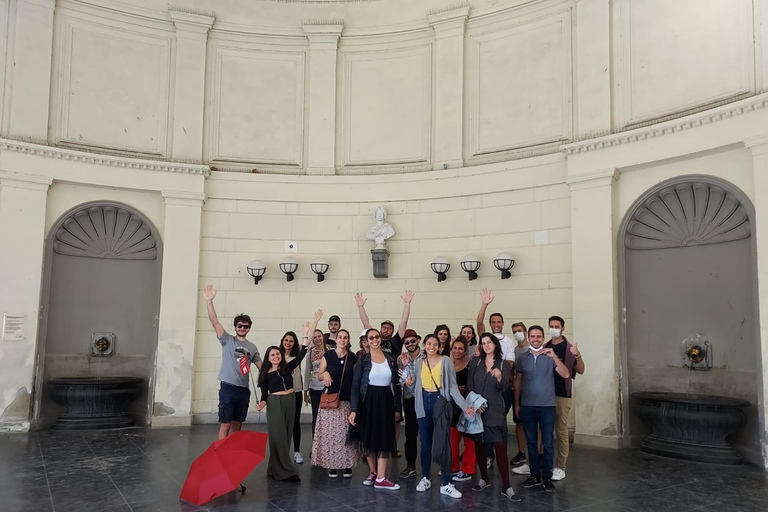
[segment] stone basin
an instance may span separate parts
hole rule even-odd
[[[65,412],[55,421],[51,428],[57,430],[90,430],[123,428],[133,426],[134,421],[126,412],[130,403],[140,396],[144,379],[132,377],[110,377],[106,378],[84,377],[50,379],[49,383],[51,390],[50,395],[52,400],[65,408]]]
[[[634,410],[638,417],[652,427],[652,433],[641,443],[641,451],[672,458],[706,463],[736,465],[742,463],[742,457],[733,447],[726,442],[726,436],[739,430],[745,426],[747,421],[744,409],[751,405],[748,401],[727,397],[678,393],[650,392],[635,392],[630,395],[635,402]]]

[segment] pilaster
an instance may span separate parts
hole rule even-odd
[[[177,160],[198,162],[202,161],[204,92],[207,39],[207,35],[215,20],[215,13],[205,14],[192,13],[172,9],[168,11],[176,30],[175,53],[175,84],[174,93],[172,159]]]
[[[308,133],[308,152],[307,175],[331,175],[335,173],[336,117],[337,58],[338,44],[343,28],[343,20],[306,20],[302,26],[309,43],[310,50],[309,61],[309,110]]]
[[[574,43],[576,53],[574,71],[575,89],[575,129],[578,139],[590,138],[607,134],[611,129],[611,63],[610,0],[577,0],[575,7],[576,24]]]

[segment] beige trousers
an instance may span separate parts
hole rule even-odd
[[[567,460],[569,453],[569,435],[568,424],[572,403],[572,398],[556,397],[556,406],[555,429],[556,444],[555,449],[556,453],[554,467],[565,470]]]

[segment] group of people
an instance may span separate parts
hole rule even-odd
[[[219,400],[219,439],[241,428],[250,403],[249,376],[253,364],[259,369],[257,411],[266,408],[270,453],[267,474],[277,480],[301,482],[294,465],[302,463],[300,417],[302,403],[312,403],[312,433],[311,464],[328,469],[329,478],[351,478],[353,467],[364,459],[370,472],[362,484],[393,491],[401,487],[387,478],[388,459],[402,456],[398,448],[403,429],[406,466],[399,476],[402,480],[416,476],[417,445],[420,439],[421,477],[415,489],[421,493],[432,488],[432,462],[440,465],[440,493],[456,499],[463,495],[453,484],[475,479],[472,491],[483,491],[490,486],[488,472],[495,461],[503,484],[501,492],[508,500],[519,501],[510,483],[510,472],[529,476],[520,486],[527,488],[542,486],[548,493],[555,490],[553,482],[564,478],[569,447],[568,430],[573,378],[586,369],[577,343],[571,344],[563,334],[565,320],[558,316],[549,317],[548,331],[538,325],[527,327],[521,322],[512,324],[512,340],[503,333],[504,320],[500,312],[489,315],[490,332],[485,329],[486,310],[495,297],[484,288],[475,326],[465,324],[455,338],[444,323],[423,337],[408,327],[413,291],[402,295],[404,306],[398,329],[387,319],[374,329],[365,309],[366,299],[359,292],[355,298],[363,328],[359,338],[359,350],[353,350],[351,333],[341,327],[341,319],[335,315],[329,317],[327,334],[316,328],[324,313],[320,310],[302,326],[301,342],[293,331],[286,332],[278,345],[267,348],[263,364],[257,348],[246,339],[253,322],[246,314],[234,317],[235,337],[228,333],[219,322],[213,304],[216,292],[210,285],[204,289],[208,315],[222,347]],[[512,407],[518,451],[510,462],[507,453],[507,415]],[[299,366],[306,359],[304,372]]]

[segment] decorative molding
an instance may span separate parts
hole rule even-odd
[[[663,136],[710,124],[762,109],[768,106],[768,92],[763,94],[710,110],[690,115],[662,123],[590,140],[562,145],[561,149],[567,156],[613,147]]]
[[[2,187],[15,188],[40,191],[48,191],[54,180],[48,177],[23,174],[0,170],[0,184]]]
[[[305,35],[309,41],[311,50],[330,50],[335,51],[338,47],[338,42],[344,28],[344,24],[343,20],[304,20],[302,27]]]
[[[130,169],[209,176],[210,170],[208,166],[196,164],[188,164],[158,161],[140,159],[88,153],[30,143],[14,141],[6,139],[0,139],[0,151],[9,151],[46,158],[50,158],[82,163]]]
[[[470,4],[467,0],[463,2],[458,2],[437,8],[434,8],[427,11],[426,14],[428,18],[434,16],[446,13],[452,13],[452,11],[456,11],[460,12],[466,10],[467,13],[470,8]],[[456,13],[460,16],[461,14]]]
[[[627,224],[624,242],[627,249],[662,249],[729,242],[750,237],[751,233],[751,226],[747,212],[737,197],[720,187],[709,183],[692,181],[665,187],[644,201],[643,205],[636,210]]]
[[[215,13],[205,14],[172,8],[168,12],[171,19],[178,32],[185,32],[198,37],[196,39],[204,40],[208,32],[215,22]]]
[[[133,260],[157,260],[157,244],[150,227],[144,223],[142,219],[129,211],[118,206],[95,205],[83,208],[71,213],[69,217],[61,223],[61,227],[57,230],[53,244],[53,251],[58,254],[73,256],[106,259]]]
[[[306,20],[302,20],[302,26],[326,26],[335,28],[340,26],[343,27],[344,23],[344,19],[308,19]]]
[[[566,177],[566,184],[568,184],[572,192],[577,191],[608,186],[612,186],[620,175],[617,169],[610,168],[592,172],[579,174]]]
[[[757,136],[748,138],[744,140],[744,145],[751,150],[753,156],[762,155],[768,154],[768,134],[764,134]]]
[[[215,11],[204,10],[191,8],[169,4],[168,6],[168,10],[172,17],[175,16],[171,13],[183,13],[192,15],[203,18],[210,18],[215,19],[216,15]]]
[[[166,206],[170,205],[177,206],[187,206],[201,208],[205,202],[207,198],[204,193],[199,193],[180,191],[162,190],[161,193],[165,201]]]

